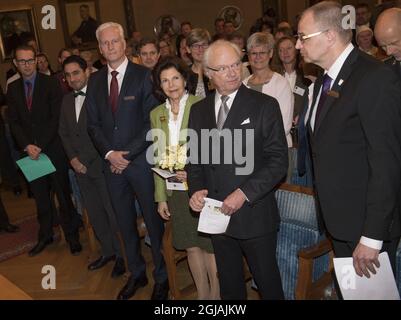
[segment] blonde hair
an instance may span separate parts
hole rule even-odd
[[[275,41],[273,35],[269,33],[261,32],[256,32],[251,35],[248,39],[247,44],[247,51],[249,52],[252,48],[260,46],[267,46],[267,47],[269,51],[273,49],[275,45]]]

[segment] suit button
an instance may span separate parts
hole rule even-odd
[[[114,130],[118,130],[118,127],[116,126],[115,125]]]

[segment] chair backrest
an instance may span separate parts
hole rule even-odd
[[[298,270],[298,251],[316,244],[324,237],[319,232],[317,223],[315,201],[312,189],[294,185],[282,184],[275,194],[281,219],[280,228],[278,233],[277,248],[277,259],[282,280],[285,297],[287,299],[295,299],[295,288],[297,280]],[[320,277],[328,267],[328,257],[321,257],[314,266],[314,278]]]

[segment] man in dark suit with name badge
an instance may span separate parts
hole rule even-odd
[[[401,149],[400,86],[398,77],[383,64],[362,52],[351,44],[352,31],[343,25],[345,20],[340,3],[325,0],[309,8],[303,13],[299,23],[297,47],[307,62],[315,63],[324,69],[324,76],[317,79],[308,120],[309,139],[311,147],[315,187],[323,219],[328,232],[332,238],[335,255],[339,257],[352,257],[355,270],[358,275],[368,277],[379,267],[378,256],[381,251],[387,251],[394,270],[396,249],[401,231],[399,212],[399,203],[401,172]]]
[[[118,295],[117,299],[128,299],[133,296],[138,289],[147,285],[146,264],[140,250],[140,241],[137,228],[134,200],[134,194],[138,198],[142,211],[151,242],[152,255],[155,268],[153,274],[155,283],[151,299],[160,300],[167,299],[168,291],[168,282],[165,264],[161,251],[161,246],[164,227],[163,222],[157,212],[153,196],[154,192],[153,176],[150,166],[146,160],[146,150],[150,143],[146,141],[146,135],[150,128],[150,112],[158,103],[152,93],[152,84],[150,78],[150,72],[147,68],[129,62],[125,55],[126,44],[122,27],[116,23],[110,22],[100,25],[96,32],[100,50],[107,61],[107,67],[93,74],[89,80],[86,101],[88,117],[88,131],[105,164],[105,175],[114,208],[125,245],[128,262],[128,267],[131,275],[127,283]]]
[[[223,202],[221,212],[232,217],[225,233],[211,236],[216,258],[221,297],[225,300],[233,299],[237,300],[246,298],[246,291],[243,268],[244,255],[263,299],[284,299],[282,285],[276,259],[276,247],[279,218],[274,192],[276,186],[286,174],[288,162],[287,146],[280,109],[277,101],[273,98],[245,87],[241,80],[242,67],[240,50],[236,45],[219,39],[205,51],[204,64],[205,73],[212,81],[216,89],[216,93],[193,105],[190,113],[189,128],[195,131],[199,140],[197,151],[201,163],[191,162],[188,168],[188,183],[190,191],[190,206],[195,212],[199,212],[204,208],[206,196]],[[209,143],[209,139],[202,138],[204,130],[210,130],[211,136],[215,135],[220,143]],[[205,164],[203,151],[209,149],[209,158]],[[238,154],[245,155],[245,165],[238,160]],[[219,152],[220,162],[216,163],[217,158],[215,152]],[[226,148],[228,143],[233,148]]]

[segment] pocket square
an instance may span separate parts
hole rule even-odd
[[[242,125],[249,124],[250,123],[250,119],[249,118],[245,120],[240,124]]]
[[[122,99],[124,99],[124,101],[135,100],[135,96],[126,96]]]

